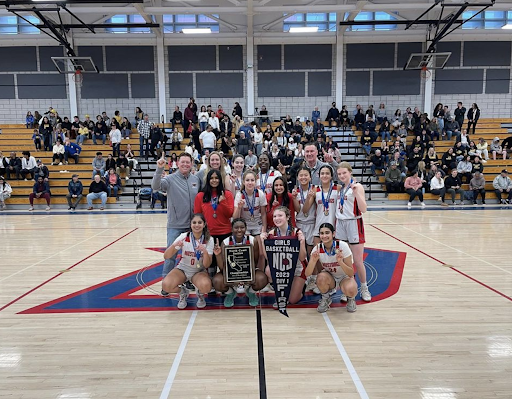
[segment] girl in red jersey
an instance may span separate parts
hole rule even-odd
[[[335,228],[329,223],[325,223],[320,226],[320,231],[319,231],[321,242],[312,249],[311,256],[305,274],[308,276],[312,275],[316,268],[320,267],[321,271],[317,276],[316,283],[322,296],[317,309],[320,313],[327,312],[331,303],[331,291],[336,290],[338,286],[342,289],[342,294],[348,297],[347,312],[356,312],[355,296],[357,295],[357,285],[354,276],[352,253],[348,244],[342,241],[334,240],[334,236]]]
[[[338,178],[340,185],[336,210],[336,238],[349,243],[353,256],[354,262],[361,285],[361,297],[364,301],[371,302],[371,295],[368,288],[366,278],[366,271],[363,260],[365,238],[364,227],[362,216],[367,210],[364,187],[353,179],[351,165],[347,162],[342,162],[337,169]],[[342,296],[342,300],[346,300],[346,296]]]

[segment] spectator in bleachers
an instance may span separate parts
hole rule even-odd
[[[410,151],[407,157],[407,167],[408,171],[417,170],[418,164],[423,158],[421,150],[421,148],[417,146],[416,146],[412,148],[412,151]]]
[[[500,140],[499,137],[495,137],[492,142],[490,147],[493,158],[493,160],[496,160],[496,156],[498,155],[502,155],[503,160],[506,160],[507,153],[506,150],[504,150],[500,144]]]
[[[422,140],[420,135],[418,135],[413,138],[410,148],[409,152],[410,151],[415,148],[419,148],[419,151],[422,157],[423,157],[425,149],[425,144]]]
[[[358,111],[354,117],[354,123],[356,127],[356,130],[363,130],[365,122],[365,116],[362,111],[360,107],[358,110]]]
[[[254,130],[253,139],[254,150],[256,154],[257,157],[261,154],[263,147],[263,142],[264,138],[263,134],[259,128],[259,127],[256,123],[253,127]]]
[[[434,165],[438,166],[440,164],[439,159],[435,150],[432,146],[428,150],[424,160],[427,169],[429,169]]]
[[[72,174],[72,178],[68,184],[68,193],[66,197],[68,204],[68,210],[75,210],[77,206],[81,200],[83,196],[83,186],[81,182],[78,178],[80,176],[77,174]]]
[[[34,117],[31,112],[32,111],[28,111],[26,115],[26,128],[28,129],[32,129],[34,126]]]
[[[104,209],[107,199],[107,191],[108,189],[106,184],[101,178],[99,174],[96,174],[93,179],[90,185],[89,190],[89,194],[87,195],[88,211],[93,210],[93,206],[92,201],[95,199],[101,199],[101,205],[100,210]]]
[[[434,117],[429,123],[427,131],[429,132],[430,138],[433,142],[434,140],[435,139],[440,140],[440,128],[438,123],[438,119]]]
[[[50,181],[49,180],[49,169],[43,163],[41,159],[38,159],[37,162],[37,166],[35,170],[35,177],[43,177],[43,180],[46,182]]]
[[[402,123],[407,131],[410,132],[414,130],[415,125],[414,121],[413,114],[412,112],[408,112],[404,117],[402,121]]]
[[[215,150],[216,148],[216,140],[217,140],[216,136],[213,132],[213,130],[212,126],[208,125],[205,131],[202,132],[199,137],[200,143],[201,148],[203,149],[203,153],[207,150],[211,152]]]
[[[462,159],[462,160],[458,162],[457,167],[457,171],[461,181],[464,176],[466,179],[466,183],[469,184],[469,183],[472,178],[472,173],[473,167],[469,154]]]
[[[339,127],[339,121],[340,113],[336,106],[336,102],[332,102],[332,105],[328,112],[326,119],[327,120],[329,124],[329,128],[331,128],[334,123],[338,129]]]
[[[318,136],[326,137],[325,136],[325,127],[321,121],[317,121],[317,129],[314,131],[313,138],[314,139],[316,140]]]
[[[175,152],[173,152],[170,157],[168,164],[169,169],[169,173],[173,173],[177,168],[178,170],[178,160],[177,156]]]
[[[473,103],[471,108],[469,110],[467,115],[468,121],[467,131],[469,132],[469,131],[472,126],[472,134],[475,134],[475,131],[476,125],[480,116],[480,109],[479,109],[477,104]]]
[[[366,154],[366,156],[369,156],[371,152],[371,148],[374,141],[372,138],[368,129],[365,129],[362,136],[361,137],[360,142],[362,147]]]
[[[64,117],[64,119],[62,123],[61,124],[61,128],[65,136],[70,137],[70,134],[72,129],[72,125],[68,117]]]
[[[414,110],[412,114],[414,126],[416,126],[421,119],[422,114],[421,113],[418,107],[414,107]]]
[[[22,164],[22,163],[21,159],[17,157],[15,152],[11,152],[10,154],[10,158],[8,160],[4,160],[4,164],[6,168],[6,175],[8,180],[10,180],[13,173],[16,175],[16,179],[19,180],[20,178],[20,172]]]
[[[458,135],[456,139],[456,143],[460,142],[462,147],[467,150],[469,147],[469,138],[467,130],[463,130],[460,135]]]
[[[137,168],[138,162],[131,147],[131,144],[127,144],[125,155],[128,161],[128,165],[131,171],[132,170],[136,170]]]
[[[446,177],[445,182],[446,192],[451,195],[452,205],[455,205],[455,198],[458,193],[460,197],[460,205],[464,205],[464,190],[461,188],[462,184],[461,178],[458,175],[457,169],[453,169],[451,172],[451,175]]]
[[[108,174],[106,178],[107,189],[107,193],[109,197],[110,197],[113,193],[116,198],[116,200],[119,200],[119,191],[121,188],[121,183],[120,176],[116,173],[114,168],[110,168],[108,172]]]
[[[477,151],[476,146],[474,142],[475,141],[469,141],[469,145],[467,149],[467,152],[471,157],[472,160],[477,154]]]
[[[115,171],[116,165],[116,160],[117,159],[113,158],[112,154],[108,154],[105,164],[105,172],[103,176],[102,174],[102,177],[108,175],[108,172],[110,168],[113,168]]]
[[[236,146],[236,152],[244,156],[248,155],[248,151],[253,148],[252,147],[252,143],[250,137],[246,137],[246,133],[242,130],[240,132],[240,137],[237,141]]]
[[[370,135],[372,138],[373,142],[377,141],[378,135],[376,131],[376,124],[374,120],[370,117],[367,117],[367,119],[365,123],[364,124],[364,129],[369,131]]]
[[[108,126],[110,123],[110,119],[107,114],[106,111],[103,111],[102,114],[102,118],[106,124]]]
[[[400,109],[397,109],[393,115],[389,120],[390,120],[391,124],[395,129],[395,131],[398,129],[402,122],[402,114]]]
[[[130,172],[129,162],[127,158],[126,159],[125,154],[124,152],[120,152],[119,156],[116,162],[116,172],[120,177],[124,172],[125,176],[125,180],[129,180]]]
[[[405,161],[403,157],[399,152],[395,152],[391,160],[396,163],[398,169],[404,178],[405,178],[407,170],[407,168],[405,164]]]
[[[0,210],[5,210],[6,208],[5,201],[10,197],[12,193],[12,189],[9,183],[5,181],[4,177],[0,174]]]
[[[423,186],[422,187],[423,193],[428,192],[430,189],[428,182],[428,174],[425,163],[423,160],[418,162],[418,165],[417,170],[418,176],[422,182]]]
[[[102,178],[105,173],[106,164],[105,159],[104,160],[101,152],[97,152],[95,157],[92,162],[93,173],[92,174],[92,180],[98,173]]]
[[[315,106],[313,111],[312,112],[311,120],[313,123],[313,129],[316,130],[317,128],[318,119],[319,120],[321,120],[321,114],[319,110],[318,106]]]
[[[92,134],[94,133],[95,124],[94,121],[91,120],[89,115],[85,115],[85,119],[83,122],[84,126],[88,129],[89,133],[87,137],[88,138],[92,138]]]
[[[477,204],[477,200],[478,194],[481,194],[482,204],[485,204],[485,183],[486,185],[485,179],[480,171],[475,171],[474,176],[471,180],[469,184],[469,189],[472,190],[473,194],[473,204]]]
[[[39,123],[42,118],[42,115],[37,111],[35,111],[34,114],[34,128],[38,128],[39,127]]]
[[[279,131],[278,135],[277,136],[277,141],[279,148],[279,149],[283,149],[287,146],[288,140],[283,131]]]
[[[445,117],[443,105],[442,103],[438,103],[435,107],[433,111],[432,117],[437,119],[437,120],[439,127],[439,131],[443,133],[445,121]]]
[[[175,149],[179,151],[181,148],[181,143],[183,140],[182,134],[175,130],[171,134],[171,151],[175,150]]]
[[[224,114],[221,121],[220,122],[220,129],[221,135],[223,134],[226,136],[231,137],[233,128],[233,124],[230,120],[228,116],[229,115]]]
[[[412,202],[417,196],[423,209],[426,206],[423,199],[423,193],[422,188],[423,184],[422,180],[418,176],[417,170],[413,170],[411,176],[407,177],[404,183],[404,187],[407,194],[409,194],[409,198],[407,206],[409,210],[412,206]]]
[[[406,151],[404,146],[400,140],[395,140],[393,144],[390,146],[389,150],[391,154],[393,154],[397,152],[402,156],[405,155]]]
[[[136,126],[137,126],[139,122],[143,119],[144,114],[140,107],[136,107],[135,111],[134,124]]]
[[[80,122],[79,125],[79,129],[77,134],[76,143],[78,145],[80,145],[84,143],[86,138],[88,138],[89,132],[88,128],[87,128],[83,122]]]
[[[69,138],[67,137],[66,136],[64,143],[64,160],[67,165],[69,162],[69,158],[70,158],[74,159],[75,163],[76,164],[77,164],[79,160],[79,156],[82,149],[82,148],[75,143],[71,142]]]
[[[200,127],[201,131],[205,131],[208,124],[208,120],[210,116],[206,109],[206,106],[202,105],[199,112],[198,116],[198,120]]]
[[[424,131],[426,132],[428,128],[429,124],[429,121],[422,115],[421,115],[419,120],[415,125],[414,129],[415,135],[422,135],[423,130]]]
[[[4,157],[2,151],[0,151],[0,176],[4,176],[7,170],[8,160],[10,160],[6,157]]]
[[[379,107],[376,112],[376,118],[378,122],[378,123],[382,123],[384,120],[388,118],[384,102],[379,105]]]
[[[132,125],[130,121],[125,117],[123,117],[121,125],[121,128],[122,138],[127,139],[129,140],[132,129]]]
[[[80,121],[78,116],[74,116],[73,121],[71,125],[70,137],[71,139],[75,139],[78,138],[78,134],[80,127]]]
[[[476,150],[477,154],[481,157],[483,161],[487,161],[489,159],[488,144],[485,140],[484,138],[480,138],[478,143],[476,145]]]
[[[43,137],[39,131],[38,129],[35,129],[32,136],[32,140],[33,140],[36,152],[40,151],[42,148]]]
[[[370,118],[375,121],[376,119],[376,115],[374,110],[373,105],[369,105],[369,106],[365,113],[365,118],[367,122]]]
[[[457,165],[457,162],[456,157],[454,153],[454,149],[453,148],[449,148],[443,155],[441,163],[443,171],[445,171],[446,174],[449,170],[456,169]]]
[[[429,144],[431,139],[430,136],[429,132],[425,129],[423,129],[420,134],[420,136],[419,134],[420,140],[424,146],[425,149],[429,148],[430,146]]]
[[[504,204],[509,203],[507,204],[512,204],[512,180],[508,176],[508,171],[505,169],[503,169],[500,175],[496,176],[493,181],[493,186],[499,203]],[[508,198],[503,198],[505,196]]]
[[[149,142],[151,138],[151,131],[153,127],[153,123],[149,121],[149,117],[146,113],[142,120],[138,122],[137,130],[139,134],[140,152],[139,157],[141,158],[145,157],[147,160],[149,157]]]
[[[121,140],[122,138],[121,133],[117,126],[113,125],[109,134],[109,138],[111,143],[112,149],[112,154],[115,158],[116,154],[119,156],[120,150]]]
[[[440,172],[442,177],[444,178],[445,177],[445,173],[439,167],[435,165],[431,165],[431,167],[427,174],[426,179],[427,182],[430,182],[433,177],[435,177],[435,176],[438,171]]]
[[[313,137],[314,128],[309,120],[306,120],[305,125],[303,130],[304,132],[304,136],[306,140],[307,141],[311,141]]]
[[[258,157],[255,155],[254,155],[252,150],[248,150],[248,154],[245,157],[244,162],[246,167],[248,167],[252,168],[256,166],[258,162]]]
[[[175,125],[178,124],[182,124],[183,126],[183,114],[180,110],[179,106],[175,106],[175,110],[174,111],[173,116],[170,120],[172,130],[175,131]]]
[[[352,122],[350,119],[348,110],[346,105],[344,105],[343,104],[342,109],[340,112],[340,123],[343,128],[343,132],[344,131],[349,128],[352,124]]]
[[[301,123],[299,118],[297,118],[294,123],[293,127],[292,127],[291,131],[295,131],[298,134],[302,136],[304,130]]]
[[[290,115],[286,115],[286,118],[284,119],[285,129],[286,127],[286,132],[290,132],[293,126],[293,120]]]
[[[233,117],[238,116],[241,118],[243,118],[243,111],[239,103],[240,102],[235,102],[234,109],[233,107],[232,115]]]
[[[39,176],[33,187],[33,192],[29,194],[29,198],[30,206],[29,211],[33,211],[34,207],[33,206],[34,199],[44,198],[47,204],[46,211],[48,211],[52,208],[50,208],[51,195],[50,190],[49,183],[44,181],[43,177]]]
[[[44,150],[47,151],[51,151],[52,141],[53,128],[48,118],[48,117],[45,116],[40,124],[39,129],[44,141]]]
[[[62,165],[64,161],[65,148],[60,137],[59,137],[53,147],[53,154],[52,161],[51,165],[54,165],[57,161],[58,159],[59,163],[58,165]]]
[[[276,169],[279,164],[282,153],[279,148],[275,143],[274,145],[272,145],[270,153],[268,155],[271,167],[275,169]]]
[[[97,115],[96,121],[92,138],[93,138],[93,142],[96,146],[98,144],[96,139],[101,139],[103,145],[105,144],[107,131],[107,127],[101,116],[102,115]]]
[[[122,118],[119,110],[115,110],[114,117],[111,119],[116,121],[118,126],[120,126],[122,122]]]
[[[381,124],[379,130],[379,135],[381,136],[381,140],[384,141],[390,140],[391,138],[390,132],[391,128],[391,126],[387,119],[385,119]]]
[[[370,157],[370,161],[369,166],[370,164],[371,172],[373,177],[376,177],[376,170],[380,170],[382,174],[385,169],[385,161],[384,157],[383,157],[380,149],[377,149],[374,154]]]
[[[438,201],[441,201],[441,205],[444,206],[448,206],[445,202],[445,197],[446,193],[445,182],[441,171],[437,171],[430,181],[430,192],[435,195],[439,195]]]
[[[272,124],[271,123],[271,121],[268,115],[268,111],[265,105],[262,105],[262,106],[259,112],[260,117],[259,120],[259,125],[263,127],[263,123],[265,123],[268,125]]]
[[[33,180],[35,179],[35,169],[37,168],[37,164],[35,158],[31,155],[29,151],[23,151],[22,153],[23,157],[21,159],[21,164],[20,173],[26,182],[27,180],[27,175],[30,175],[32,181]]]
[[[462,106],[462,102],[458,102],[457,104],[457,108],[455,108],[454,113],[455,118],[453,119],[458,122],[459,126],[463,126],[464,118],[466,112],[466,108]]]
[[[509,136],[503,140],[502,145],[503,149],[507,152],[510,153],[512,149],[512,136]]]
[[[458,142],[454,147],[454,152],[456,159],[457,162],[460,162],[467,154],[467,153],[466,149],[462,146],[461,142]]]
[[[399,193],[403,191],[403,182],[404,176],[398,168],[397,162],[392,161],[389,168],[385,171],[385,184],[387,193]]]
[[[475,174],[478,170],[478,172],[483,173],[484,169],[484,166],[480,159],[480,157],[476,156],[475,156],[472,162],[472,174]]]

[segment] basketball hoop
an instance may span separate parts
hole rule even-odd
[[[82,87],[83,79],[83,74],[81,70],[77,68],[72,76],[74,81],[78,87]]]
[[[431,74],[431,71],[428,70],[428,67],[424,66],[423,66],[420,73],[421,77],[422,80],[426,80],[430,78]]]

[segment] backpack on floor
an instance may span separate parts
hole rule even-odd
[[[473,191],[468,190],[464,192],[464,199],[469,201],[473,201],[474,199]]]

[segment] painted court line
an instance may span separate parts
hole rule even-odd
[[[98,233],[69,247],[65,248],[58,252],[53,254],[46,258],[31,265],[19,270],[16,272],[10,275],[0,279],[0,282],[2,282],[21,273],[50,259],[62,253],[78,246],[102,234],[108,230],[113,229],[124,223],[129,220],[133,219],[133,216],[131,218],[113,226],[112,228],[107,229],[103,229]]]
[[[337,333],[336,332],[328,315],[324,312],[322,315],[327,326],[342,358],[352,379],[361,399],[369,399],[369,397],[346,351]]]
[[[421,236],[430,240],[440,245],[442,245],[452,250],[460,253],[470,257],[474,259],[498,269],[508,274],[512,274],[512,271],[506,270],[483,259],[477,257],[466,252],[453,247],[443,242],[434,239],[428,236],[421,233],[408,228],[402,225],[403,224],[394,223],[397,226],[399,226],[411,232]],[[378,215],[374,215],[380,218],[392,223],[392,221],[384,217]]]
[[[370,224],[375,229],[409,247],[437,262],[445,266],[445,263],[434,257],[407,243],[401,240],[389,233],[375,226]],[[470,276],[454,267],[449,268],[455,271],[460,274],[490,290],[507,299],[512,302],[512,298],[492,287]]]
[[[0,312],[5,309],[35,291],[61,275],[66,272],[77,266],[100,252],[114,244],[124,238],[138,229],[137,227],[129,232],[120,237],[114,241],[108,244],[97,251],[89,255],[78,262],[67,268],[35,287],[28,291],[24,294],[18,297],[12,301],[0,308]]]
[[[191,315],[190,319],[184,334],[170,370],[166,381],[159,399],[168,399],[174,380],[182,358],[197,315],[199,311],[194,310]]]

